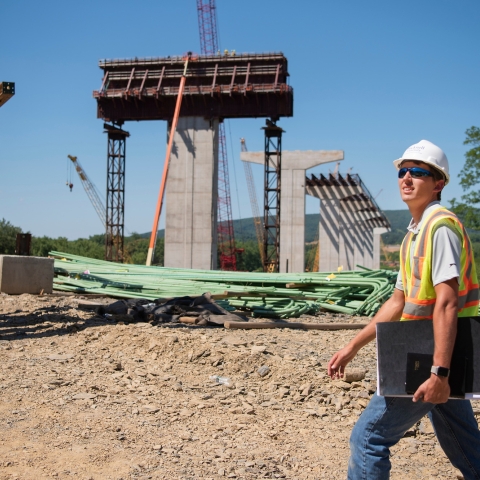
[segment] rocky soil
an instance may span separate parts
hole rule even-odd
[[[375,347],[373,343],[362,350],[351,366],[367,372],[364,380],[355,382],[331,381],[326,375],[326,365],[331,355],[355,334],[354,330],[329,331],[267,330],[227,330],[223,328],[174,325],[154,326],[148,323],[125,324],[77,307],[86,297],[58,294],[41,296],[0,296],[0,479],[217,479],[222,478],[345,479],[349,451],[348,442],[349,432],[375,389]],[[450,464],[437,443],[429,421],[425,417],[393,450],[392,479],[456,479],[458,474]],[[365,321],[324,314],[304,321],[346,322]],[[211,376],[228,377],[227,385],[216,383]],[[475,404],[477,419],[480,412],[479,405]]]

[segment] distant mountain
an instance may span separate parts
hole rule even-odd
[[[392,227],[392,231],[387,233],[382,236],[385,244],[400,244],[406,232],[406,228],[410,222],[411,216],[409,210],[383,210],[388,219]],[[253,217],[234,220],[233,223],[235,238],[240,241],[256,241],[255,227]],[[307,214],[305,221],[305,242],[309,243],[316,240],[320,215],[318,214]],[[158,231],[158,238],[164,238],[164,229]],[[141,237],[150,238],[150,232],[140,234]]]

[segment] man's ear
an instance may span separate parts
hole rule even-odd
[[[438,182],[437,180],[434,190],[436,192],[441,192],[445,186],[445,181],[443,180],[439,180]]]

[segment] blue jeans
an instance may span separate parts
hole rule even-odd
[[[437,405],[420,402],[414,403],[411,398],[401,397],[382,397],[375,394],[354,427],[350,439],[351,454],[348,467],[348,480],[384,480],[389,479],[391,466],[390,459],[390,447],[394,445],[404,436],[405,432],[424,416],[428,414],[433,426],[439,442],[452,464],[461,471],[466,480],[480,480],[480,432],[469,400],[450,400],[446,403]]]

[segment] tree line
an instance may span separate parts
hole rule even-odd
[[[38,237],[32,236],[31,245],[31,256],[47,257],[50,251],[59,251],[71,254],[102,260],[105,254],[105,235],[100,234],[74,240],[69,240],[65,237],[52,238],[46,236]],[[146,263],[149,243],[149,238],[145,234],[134,233],[124,238],[124,251],[125,263],[141,265]],[[243,252],[238,257],[238,270],[249,271],[260,270],[262,266],[257,242],[252,240],[236,241],[236,247]],[[16,226],[3,218],[0,222],[0,254],[14,255],[16,246],[16,235],[23,232],[21,227]],[[164,266],[164,238],[158,235],[153,264]]]

